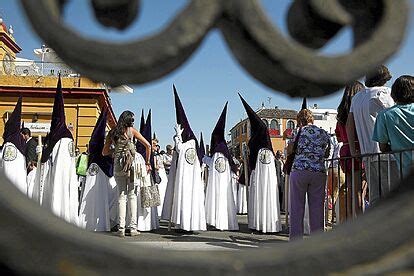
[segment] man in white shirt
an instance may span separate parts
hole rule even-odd
[[[384,86],[392,77],[387,67],[381,65],[372,73],[366,76],[365,85],[367,89],[356,94],[352,100],[346,127],[350,149],[352,155],[380,153],[379,145],[372,138],[375,122],[378,112],[394,105],[394,101],[391,97],[391,88]],[[387,158],[381,158],[380,160],[375,156],[363,160],[365,167],[369,189],[370,205],[374,204],[380,199],[380,193],[379,188],[381,185],[381,195],[383,196],[395,187],[394,181],[397,170],[394,158],[390,162],[390,168],[388,172],[388,165]],[[355,128],[360,146],[360,152],[356,152],[355,147]]]
[[[167,174],[168,176],[169,174],[169,173],[171,165],[173,154],[173,150],[171,145],[167,145],[166,148],[166,152],[163,156],[164,161],[164,167]]]
[[[330,141],[330,153],[328,159],[327,165],[328,169],[327,186],[328,196],[328,216],[326,217],[326,221],[328,225],[332,225],[335,216],[338,222],[344,222],[346,218],[347,212],[346,214],[345,191],[342,186],[345,182],[345,176],[343,172],[339,166],[339,153],[343,143],[338,141],[335,135],[331,134]],[[334,212],[338,197],[340,197],[339,204],[339,213]]]

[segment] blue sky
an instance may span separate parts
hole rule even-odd
[[[124,110],[132,110],[138,117],[143,107],[147,112],[150,107],[153,112],[153,129],[156,133],[163,147],[168,143],[172,143],[173,129],[175,122],[175,116],[172,89],[172,84],[175,83],[179,93],[191,125],[197,136],[202,130],[206,141],[209,145],[210,134],[226,101],[229,101],[227,121],[227,130],[241,119],[246,117],[244,110],[237,95],[239,90],[255,110],[264,102],[267,106],[291,109],[299,109],[302,99],[293,99],[283,94],[266,87],[247,74],[242,67],[238,65],[218,31],[211,31],[192,57],[177,70],[163,78],[144,85],[134,86],[135,92],[131,95],[111,94],[112,102],[117,116]],[[125,31],[121,32],[101,27],[96,21],[89,6],[89,1],[81,0],[70,0],[65,13],[65,22],[73,28],[85,35],[113,41],[126,41],[136,39],[152,33],[164,27],[188,1],[182,0],[144,0],[137,20]],[[23,49],[19,56],[34,59],[33,48],[39,48],[42,43],[33,31],[27,21],[17,0],[1,0],[0,13],[7,25],[13,25],[16,41]],[[414,27],[412,19],[409,24],[405,41],[399,52],[386,63],[395,77],[404,74],[414,75],[413,59],[414,37]],[[286,34],[285,16],[291,1],[287,0],[261,0],[268,15],[278,27]],[[351,33],[349,29],[345,29],[321,51],[325,54],[340,54],[351,50]],[[327,97],[309,99],[308,104],[316,103],[322,108],[337,108],[343,91],[339,92]],[[414,6],[414,0],[410,0],[410,5]],[[268,103],[268,97],[271,97],[271,104]],[[411,9],[411,19],[414,15]]]

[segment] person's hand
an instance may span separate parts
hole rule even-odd
[[[146,164],[146,169],[148,174],[152,169],[150,164]]]
[[[177,136],[181,137],[181,135],[183,131],[183,129],[182,129],[180,124],[176,124],[174,128],[176,133],[176,137]]]
[[[40,154],[42,151],[42,147],[40,146],[36,146],[36,154]]]

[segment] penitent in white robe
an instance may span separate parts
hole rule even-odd
[[[231,172],[227,158],[221,152],[216,152],[212,158],[208,157],[203,157],[203,162],[209,167],[208,172],[209,173],[206,191],[205,210],[206,208],[206,218],[207,224],[211,225],[220,230],[238,230],[239,228],[237,218],[237,212],[232,182]]]
[[[117,200],[118,192],[118,188],[114,178],[106,175],[96,163],[92,163],[88,169],[81,197],[79,215],[79,227],[83,228],[90,231],[109,231],[114,225],[116,220],[118,204]]]
[[[159,228],[159,223],[158,218],[157,207],[153,207],[143,208],[141,204],[141,193],[140,188],[145,186],[147,187],[152,185],[150,173],[149,175],[146,170],[145,160],[141,154],[137,153],[135,155],[135,164],[134,164],[136,175],[134,178],[134,185],[136,186],[137,200],[137,231],[150,231]]]
[[[270,232],[277,232],[282,231],[279,201],[279,195],[276,171],[273,153],[269,150],[264,148],[259,151],[255,169],[252,171],[250,179],[248,219],[249,228],[265,233]]]
[[[13,184],[23,193],[27,196],[26,163],[25,156],[21,153],[13,143],[7,142],[4,146],[2,153],[0,163],[1,161],[0,168],[0,177],[5,177]]]
[[[169,176],[162,214],[162,219],[169,220],[178,228],[188,231],[193,231],[206,230],[206,223],[204,203],[204,186],[201,177],[201,169],[195,146],[195,140],[190,140],[182,144],[178,138],[176,138],[176,151],[174,154]]]
[[[163,161],[163,157],[159,155],[156,158],[158,166],[158,172],[161,179],[161,183],[157,184],[159,190],[160,198],[160,202],[161,202],[160,206],[157,207],[158,215],[160,218],[162,214],[164,199],[167,187],[168,179],[164,166]]]
[[[76,166],[73,148],[73,140],[69,138],[61,138],[55,145],[49,159],[45,163],[41,165],[41,169],[37,169],[36,178],[40,173],[40,177],[35,181],[34,192],[38,194],[32,198],[36,199],[39,196],[42,206],[51,211],[59,217],[67,221],[76,225],[78,224],[78,182],[76,172]],[[37,182],[41,179],[40,183]]]

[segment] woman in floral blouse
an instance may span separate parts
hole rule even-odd
[[[330,142],[329,134],[324,130],[314,125],[314,119],[311,111],[307,109],[302,109],[297,116],[297,122],[301,129],[298,133],[299,137],[295,137],[291,141],[287,149],[288,154],[292,153],[294,141],[298,138],[297,147],[290,177],[290,216],[291,220],[290,227],[290,239],[302,238],[304,228],[303,224],[306,194],[308,194],[310,227],[311,233],[324,229],[324,204],[326,177],[326,171],[325,158],[329,156]]]

